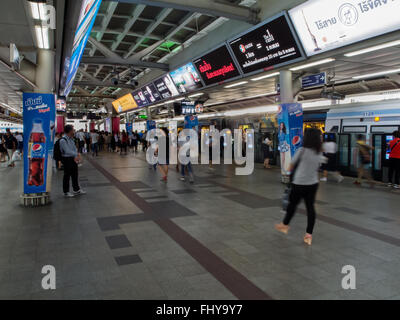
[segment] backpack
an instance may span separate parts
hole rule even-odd
[[[61,161],[62,159],[62,154],[60,146],[60,140],[65,138],[60,138],[59,141],[58,139],[54,145],[53,154],[53,159],[57,161]]]

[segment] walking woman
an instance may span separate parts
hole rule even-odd
[[[267,133],[262,143],[264,156],[264,168],[266,169],[270,169],[271,167],[269,163],[272,157],[272,147],[273,143],[272,141],[269,133]]]
[[[303,147],[299,149],[295,155],[289,168],[293,175],[292,186],[289,198],[289,203],[287,207],[286,214],[282,223],[275,225],[275,228],[279,231],[287,234],[289,230],[289,225],[295,213],[297,207],[301,200],[304,199],[307,211],[307,226],[306,233],[304,237],[304,242],[310,246],[312,242],[312,237],[316,216],[314,205],[315,200],[318,187],[319,177],[319,165],[327,160],[322,154],[322,143],[320,130],[312,128],[306,130],[304,136],[304,143]]]

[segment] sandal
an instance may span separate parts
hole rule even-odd
[[[276,224],[275,227],[276,230],[281,232],[285,234],[288,234],[289,228],[289,226],[282,224],[284,223],[278,223],[280,224]]]
[[[304,237],[304,243],[305,243],[310,246],[311,246],[312,242],[312,235],[306,234]]]

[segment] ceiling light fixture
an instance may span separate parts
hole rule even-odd
[[[258,81],[260,80],[269,78],[277,76],[281,73],[278,72],[276,72],[266,75],[250,79],[252,80],[250,81]]]
[[[377,77],[391,74],[400,73],[400,69],[391,69],[393,70],[389,70],[381,72],[371,73],[363,75],[352,77],[352,79],[359,80],[357,79],[362,79],[374,77]]]
[[[241,82],[240,82],[223,87],[226,88],[232,88],[238,86],[242,86],[240,85],[246,84],[249,82],[247,81],[243,81]]]
[[[46,10],[45,3],[43,2],[34,2],[30,1],[29,3],[30,3],[32,18],[36,20],[40,20],[45,21],[46,19]]]
[[[335,61],[335,59],[333,58],[327,58],[322,60],[310,63],[295,67],[291,68],[290,71],[294,71],[301,70],[307,68],[324,64],[329,63]]]
[[[49,49],[49,40],[48,27],[45,27],[36,25],[35,28],[35,33],[37,41],[38,47],[41,49]]]
[[[355,51],[344,54],[344,56],[349,57],[360,55],[371,52],[387,48],[400,45],[400,40],[398,40],[389,42],[379,45],[373,46],[368,48]]]
[[[201,96],[205,93],[198,93],[188,96],[190,98],[199,97],[197,96]]]

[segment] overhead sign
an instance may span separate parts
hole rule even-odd
[[[258,25],[249,31],[230,41],[229,44],[242,70],[245,74],[261,70],[269,70],[275,67],[297,61],[304,58],[289,25],[288,19],[284,13],[282,13],[271,19]]]
[[[133,97],[132,94],[128,94],[112,102],[112,104],[116,112],[120,113],[137,108],[138,108],[138,106]]]
[[[184,115],[198,114],[203,112],[203,103],[196,101],[182,101],[181,104],[181,114]]]
[[[324,85],[326,84],[326,72],[322,72],[322,73],[302,77],[302,88],[307,88]]]
[[[142,91],[146,99],[149,103],[152,103],[157,102],[162,100],[161,97],[154,84],[151,83],[142,88]]]
[[[207,86],[210,85],[222,82],[223,81],[234,78],[239,76],[240,74],[226,46],[224,45],[217,49],[216,49],[209,53],[194,61],[194,63],[203,81]]]
[[[138,106],[139,107],[143,107],[149,104],[149,103],[144,95],[144,93],[140,90],[133,92],[132,95],[135,101]]]
[[[170,75],[179,92],[181,93],[185,93],[193,91],[202,87],[201,79],[192,63],[189,63],[171,72],[170,71]]]
[[[307,55],[311,56],[380,35],[400,29],[400,21],[399,17],[400,7],[400,1],[388,0],[367,1],[353,0],[310,0],[288,11],[296,29]]]
[[[167,74],[162,77],[154,81],[154,84],[157,90],[160,94],[162,98],[163,99],[168,99],[175,96],[179,95],[179,93],[172,80],[169,74]]]

